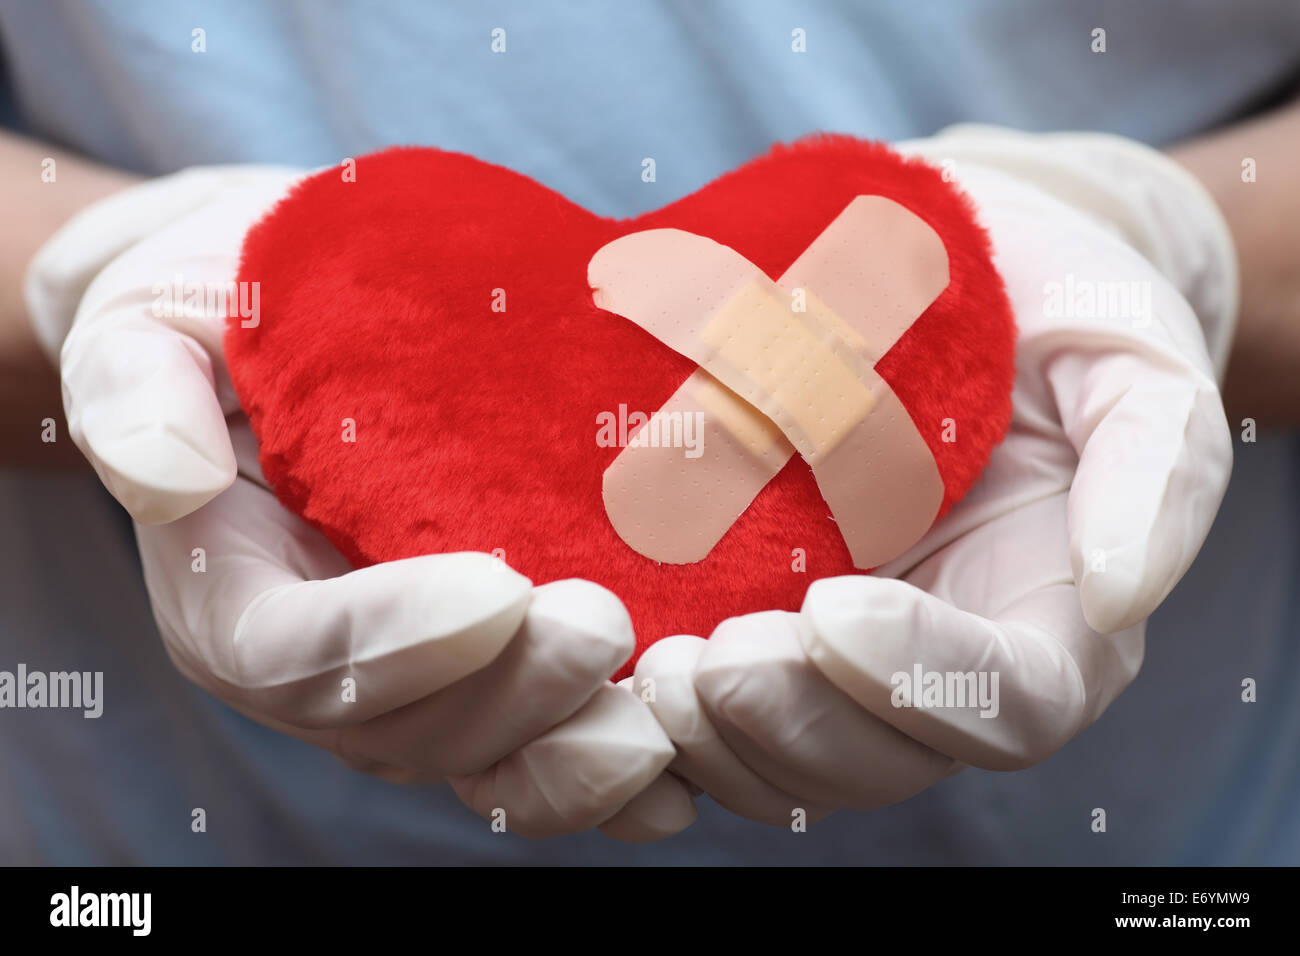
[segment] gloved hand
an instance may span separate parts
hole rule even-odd
[[[652,647],[636,666],[635,686],[654,681],[653,709],[680,751],[672,768],[739,814],[787,826],[798,808],[814,819],[836,808],[868,808],[905,799],[966,765],[1010,771],[1041,761],[1094,721],[1137,674],[1144,652],[1144,622],[1189,567],[1209,529],[1229,480],[1231,441],[1216,385],[1231,335],[1236,303],[1236,264],[1228,232],[1208,195],[1186,172],[1147,148],[1109,136],[1033,136],[981,127],[958,127],[936,138],[900,147],[953,171],[988,229],[1020,329],[1011,429],[974,489],[911,550],[873,575],[827,579],[811,584],[800,613],[768,612],[723,621],[709,640],[675,636]],[[925,673],[985,673],[992,706],[929,707],[912,678]]]
[[[616,596],[590,582],[570,580],[537,587],[489,555],[466,553],[425,556],[353,570],[320,533],[280,506],[259,472],[254,439],[228,380],[221,349],[227,287],[234,283],[243,234],[301,174],[285,169],[232,167],[192,170],[125,190],[84,211],[47,244],[29,267],[26,286],[29,309],[46,348],[60,353],[70,434],[111,492],[133,516],[149,595],[168,654],[186,677],[254,720],[331,751],[351,766],[397,782],[450,779],[460,798],[478,813],[528,837],[578,831],[598,825],[623,840],[651,839],[678,831],[694,821],[694,808],[682,782],[663,772],[674,750],[642,700],[607,679],[634,648],[631,621]]]

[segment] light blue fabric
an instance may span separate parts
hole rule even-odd
[[[977,120],[1030,128],[1101,128],[1160,143],[1227,120],[1278,91],[1300,65],[1300,8],[1291,0],[1237,2],[1229,20],[1216,0],[1106,4],[1033,0],[875,0],[871,3],[666,2],[566,3],[154,2],[110,3],[0,1],[0,34],[21,119],[35,132],[113,163],[156,174],[199,162],[262,161],[320,165],[400,141],[463,150],[522,171],[602,214],[630,215],[676,199],[777,141],[824,128],[889,139],[923,135],[956,120]],[[649,862],[719,863],[1300,863],[1300,603],[1300,450],[1293,435],[1238,446],[1236,473],[1223,512],[1197,565],[1152,622],[1143,674],[1097,724],[1040,766],[1014,775],[967,771],[900,805],[869,813],[839,813],[802,835],[740,821],[702,799],[700,823],[663,843],[628,848],[595,834],[536,843],[492,832],[445,788],[399,788],[349,771],[326,755],[253,724],[184,682],[167,661],[150,618],[127,521],[90,477],[0,476],[0,668],[104,670],[106,707],[98,721],[59,711],[0,710],[0,862],[114,863]],[[1090,832],[1092,808],[1107,808],[1109,832]],[[1259,702],[1240,702],[1242,678],[1259,681]],[[1107,53],[1091,53],[1093,27],[1106,28]],[[207,833],[190,832],[193,808],[207,811]],[[506,54],[489,50],[494,27],[506,29]],[[656,159],[657,182],[641,182],[642,158]],[[807,53],[791,52],[793,29],[806,30]],[[204,29],[207,53],[191,52],[193,29]]]

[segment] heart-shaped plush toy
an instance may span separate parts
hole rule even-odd
[[[706,635],[726,617],[769,609],[797,610],[811,580],[858,570],[807,463],[795,454],[704,558],[692,564],[662,564],[635,551],[615,532],[602,497],[602,477],[622,448],[601,439],[602,423],[657,411],[697,366],[631,321],[595,306],[587,272],[595,253],[615,238],[670,227],[722,243],[774,280],[779,278],[857,196],[885,196],[921,218],[941,239],[948,258],[948,285],[874,365],[925,440],[942,480],[940,516],[971,487],[1010,422],[1015,330],[1011,309],[971,203],[938,170],[877,144],[840,136],[817,136],[772,151],[671,205],[628,221],[595,216],[524,176],[464,155],[423,148],[395,148],[356,160],[355,175],[326,170],[306,180],[247,234],[238,280],[260,283],[260,321],[249,329],[233,316],[224,341],[231,377],[260,444],[262,470],[283,504],[320,529],[357,566],[428,553],[468,550],[494,552],[537,584],[573,576],[597,581],[622,598],[637,630],[637,652],[671,633]]]

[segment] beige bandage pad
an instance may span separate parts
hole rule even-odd
[[[925,222],[901,205],[878,195],[854,199],[776,283],[731,248],[682,230],[662,229],[630,234],[603,246],[590,261],[588,273],[597,306],[628,318],[700,366],[656,414],[702,414],[703,448],[688,458],[681,449],[628,444],[604,473],[603,495],[607,513],[619,536],[641,555],[670,564],[701,561],[796,450],[809,463],[857,568],[874,568],[903,552],[931,527],[945,490],[930,450],[896,395],[873,367],[948,284],[948,260],[941,239]]]

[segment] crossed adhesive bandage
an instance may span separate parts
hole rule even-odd
[[[944,486],[932,453],[896,394],[875,370],[875,364],[948,285],[948,258],[939,234],[911,211],[884,196],[857,196],[775,282],[732,248],[679,229],[654,229],[626,235],[603,246],[589,262],[588,275],[598,307],[628,318],[699,366],[655,416],[702,414],[706,438],[701,455],[687,459],[678,449],[629,444],[607,468],[602,483],[606,512],[617,533],[634,550],[657,561],[680,564],[701,561],[796,451],[808,462],[857,568],[872,569],[899,555],[929,530],[943,498]]]

